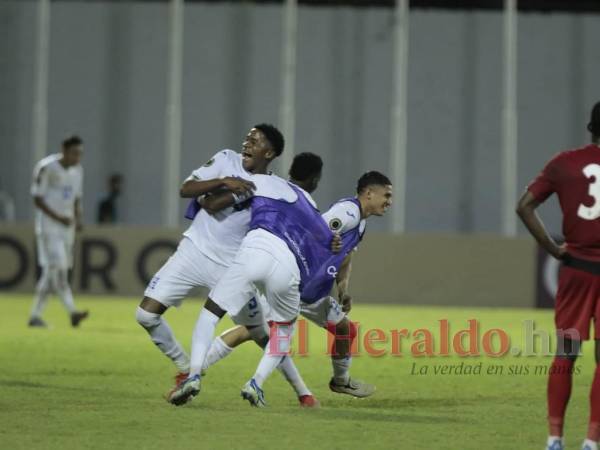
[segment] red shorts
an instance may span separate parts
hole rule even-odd
[[[595,338],[600,340],[600,275],[592,274],[581,270],[563,266],[560,270],[558,290],[556,297],[555,316],[555,322],[558,334],[569,337],[573,339],[586,340],[590,339],[590,324],[594,318]],[[573,333],[574,329],[578,333]]]

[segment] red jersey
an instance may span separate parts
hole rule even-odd
[[[567,247],[569,253],[576,257],[589,260],[600,261],[600,146],[592,144],[585,147],[560,153],[548,162],[540,174],[527,188],[539,202],[545,201],[551,194],[557,193],[563,216],[563,233]]]

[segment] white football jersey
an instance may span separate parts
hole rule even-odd
[[[333,204],[329,210],[325,212],[322,216],[329,226],[330,230],[342,234],[357,227],[358,227],[361,235],[365,232],[366,226],[366,220],[361,218],[361,214],[360,207],[355,202],[347,200],[342,200]]]
[[[216,262],[225,266],[229,266],[233,260],[248,229],[250,221],[250,211],[246,209],[239,210],[229,207],[213,215],[209,214],[203,209],[198,212],[189,228],[184,233],[204,255]],[[250,180],[251,174],[245,171],[242,165],[242,155],[232,150],[226,149],[219,152],[204,165],[192,172],[190,179],[207,180],[225,177],[242,177]]]
[[[59,215],[73,219],[75,218],[75,200],[82,198],[83,178],[83,168],[79,164],[65,169],[59,162],[62,156],[59,152],[48,156],[38,162],[34,167],[31,194],[35,197],[42,197],[48,207]],[[59,234],[70,233],[74,231],[74,219],[72,225],[67,227],[51,218],[36,207],[35,216],[35,230],[37,234]]]

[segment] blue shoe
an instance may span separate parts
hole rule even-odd
[[[257,407],[262,407],[267,406],[264,397],[264,392],[257,384],[253,377],[243,388],[241,392],[242,398],[249,401],[252,406]]]
[[[179,406],[185,404],[199,393],[201,389],[201,379],[199,375],[195,375],[189,378],[188,378],[175,387],[168,395],[168,402],[174,405]]]
[[[560,439],[554,439],[554,440],[548,443],[546,449],[547,450],[564,450],[564,446],[562,440]]]

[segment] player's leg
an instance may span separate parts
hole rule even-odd
[[[202,367],[212,343],[215,329],[217,324],[228,311],[233,315],[237,314],[252,297],[254,293],[254,287],[253,280],[248,277],[258,270],[264,271],[268,268],[261,264],[254,264],[254,256],[252,250],[246,248],[242,245],[233,263],[220,278],[217,284],[211,291],[194,327],[192,339],[189,377],[175,388],[169,396],[168,401],[175,405],[182,405],[200,392],[201,376]]]
[[[352,348],[358,332],[355,324],[345,314],[336,300],[329,296],[311,304],[302,303],[301,308],[301,314],[318,326],[327,329],[334,339],[331,346],[331,356],[333,375],[329,384],[330,388],[333,392],[346,394],[358,397],[367,397],[373,394],[376,390],[375,386],[356,379],[352,379],[350,375],[350,369],[352,361]]]
[[[259,255],[263,256],[268,270],[262,278],[255,278],[254,281],[263,281],[267,300],[269,307],[268,317],[269,321],[269,341],[265,347],[265,351],[253,376],[242,390],[242,396],[254,406],[264,406],[265,402],[262,387],[267,378],[283,361],[284,357],[288,356],[291,349],[291,340],[294,329],[293,323],[296,319],[299,312],[299,291],[300,277],[299,270],[291,253],[289,253],[290,260],[283,263],[271,257],[269,253],[260,250]]]
[[[29,326],[46,327],[46,323],[42,319],[42,315],[48,300],[48,296],[52,293],[52,271],[55,270],[55,263],[51,258],[49,244],[51,242],[50,237],[43,235],[36,235],[36,244],[38,259],[38,263],[41,268],[41,275],[36,286],[36,290],[29,322]]]
[[[52,258],[56,265],[57,270],[53,271],[51,277],[55,292],[56,292],[70,316],[71,325],[76,328],[81,321],[88,317],[88,311],[78,311],[76,308],[71,288],[69,283],[68,274],[73,264],[73,255],[74,233],[68,233],[64,235],[54,236],[50,244],[50,248],[52,253]]]
[[[587,435],[582,447],[582,450],[598,450],[598,441],[600,441],[600,337],[600,324],[596,321],[596,329],[595,352],[596,368],[590,393],[590,415]]]
[[[48,298],[52,290],[51,273],[52,268],[45,264],[42,268],[41,276],[36,286],[36,290],[31,313],[28,325],[32,327],[47,327],[46,323],[42,319],[42,314],[47,304]]]
[[[136,311],[136,320],[148,333],[152,341],[163,354],[173,362],[179,373],[176,377],[176,384],[189,375],[190,362],[189,357],[175,336],[171,327],[163,316],[166,310],[172,306],[179,306],[192,288],[206,283],[202,273],[216,270],[202,253],[198,252],[192,242],[185,238],[180,243],[176,251],[154,276],[148,285],[144,293],[144,297]]]
[[[558,340],[557,352],[550,367],[547,388],[547,397],[549,436],[547,443],[547,449],[563,449],[562,439],[565,414],[571,394],[574,366],[581,349],[581,342],[589,338],[589,327],[592,310],[591,306],[595,290],[594,283],[594,275],[568,267],[562,267],[559,277],[559,287],[556,297],[555,318]]]

